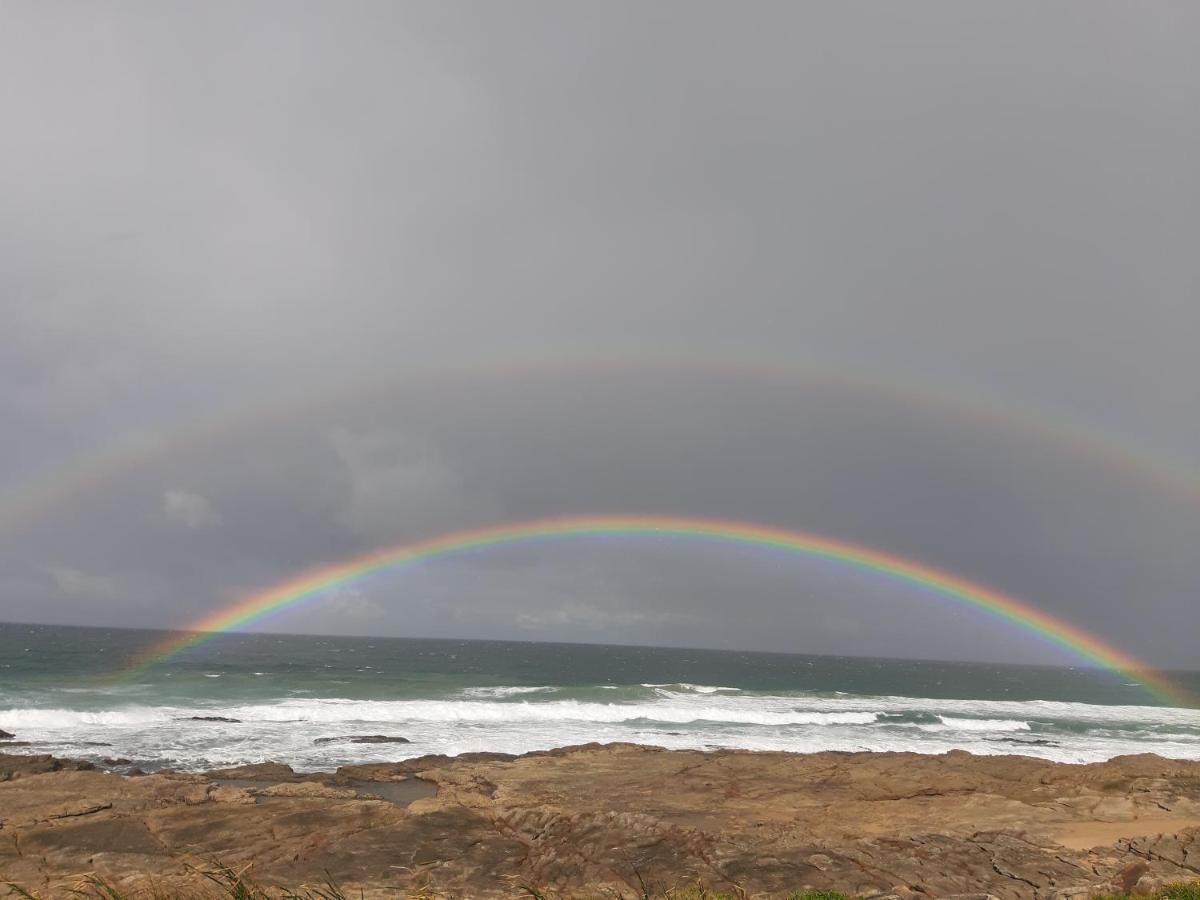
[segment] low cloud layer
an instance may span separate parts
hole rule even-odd
[[[163,492],[163,514],[171,522],[192,530],[218,526],[222,519],[205,496],[176,489]]]

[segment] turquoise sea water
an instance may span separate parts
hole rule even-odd
[[[279,635],[224,635],[132,677],[117,677],[141,651],[165,638],[164,632],[0,624],[0,728],[31,744],[23,750],[88,758],[125,757],[146,768],[196,769],[273,759],[304,769],[325,769],[348,763],[480,750],[518,752],[592,741],[631,741],[669,747],[790,750],[908,750],[936,753],[959,747],[977,753],[1021,753],[1068,761],[1088,761],[1147,751],[1180,758],[1200,758],[1200,711],[1162,707],[1139,686],[1100,670],[595,645]],[[319,739],[367,734],[403,735],[411,743],[365,745]],[[1181,685],[1200,692],[1200,673],[1176,675]],[[236,722],[201,721],[195,718],[219,716]]]

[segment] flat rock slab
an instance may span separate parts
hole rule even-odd
[[[847,753],[810,754],[669,751],[617,743],[521,755],[478,754],[346,767],[335,773],[300,774],[281,764],[261,764],[200,775],[161,774],[130,778],[44,757],[0,757],[0,872],[34,889],[53,890],[79,871],[98,870],[120,881],[152,876],[166,886],[191,884],[188,865],[214,856],[268,884],[297,884],[331,875],[352,895],[385,896],[417,888],[452,897],[510,897],[516,882],[564,895],[637,894],[641,882],[662,889],[700,881],[717,890],[773,897],[804,889],[832,889],[877,896],[1036,898],[1074,900],[1107,891],[1147,890],[1168,881],[1200,878],[1200,764],[1141,755],[1085,766],[1054,764],[1025,757]]]
[[[244,790],[259,802],[271,797],[288,796],[299,796],[344,798],[376,798],[404,807],[418,800],[436,797],[438,790],[435,784],[415,778],[392,782],[373,782],[350,779],[333,778],[320,781],[276,782],[252,779],[220,779],[216,782],[223,786]]]

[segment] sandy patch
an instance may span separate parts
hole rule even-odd
[[[1200,819],[1171,817],[1145,818],[1121,822],[1109,822],[1095,821],[1064,824],[1053,835],[1055,842],[1072,849],[1083,850],[1101,846],[1110,846],[1120,839],[1150,836],[1158,834],[1173,834],[1190,827],[1200,826]]]

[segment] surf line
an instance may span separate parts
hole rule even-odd
[[[328,591],[413,564],[429,562],[500,548],[588,538],[650,538],[762,548],[840,564],[858,571],[875,573],[901,585],[915,586],[984,613],[1065,650],[1086,663],[1120,674],[1124,681],[1139,682],[1145,692],[1159,702],[1178,707],[1196,706],[1196,700],[1153,668],[1084,629],[1014,597],[940,569],[898,555],[825,536],[753,523],[718,519],[654,515],[583,515],[513,522],[460,531],[377,550],[329,565],[313,568],[246,597],[203,618],[142,654],[120,674],[130,677],[226,632],[241,630],[320,597]]]

